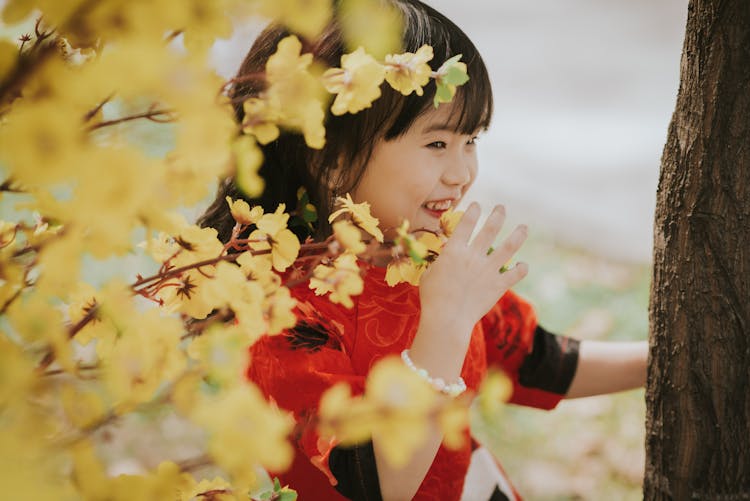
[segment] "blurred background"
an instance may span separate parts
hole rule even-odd
[[[532,235],[517,258],[530,263],[530,275],[516,288],[535,305],[540,323],[551,331],[586,339],[646,339],[648,327],[647,313],[654,209],[661,154],[678,89],[680,60],[688,0],[645,1],[543,0],[532,2],[518,0],[427,1],[465,30],[483,55],[493,81],[496,107],[491,129],[479,139],[480,175],[466,199],[479,201],[487,212],[495,203],[505,203],[511,223],[527,223]],[[644,466],[644,391],[640,390],[616,395],[565,401],[552,413],[510,406],[492,423],[475,416],[475,427],[501,460],[523,496],[529,500],[642,500],[641,486]],[[240,27],[233,38],[213,47],[217,70],[228,77],[234,72],[259,27]]]

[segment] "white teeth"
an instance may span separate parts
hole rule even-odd
[[[451,200],[444,200],[446,201],[432,202],[428,202],[423,205],[430,210],[441,211],[448,210],[451,206]]]

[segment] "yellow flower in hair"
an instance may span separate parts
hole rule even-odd
[[[416,53],[407,52],[402,54],[391,54],[386,57],[386,73],[385,78],[391,87],[405,95],[409,95],[413,92],[420,96],[423,95],[423,87],[428,83],[432,71],[427,62],[433,59],[433,50],[431,46],[424,45],[418,49]]]
[[[358,204],[353,202],[350,194],[347,194],[346,197],[338,197],[335,204],[341,206],[341,208],[332,213],[329,217],[329,223],[332,222],[341,215],[345,214],[349,214],[353,221],[358,227],[374,237],[379,242],[383,242],[383,235],[380,229],[378,228],[379,220],[370,214],[370,206],[368,202],[363,202]]]
[[[355,52],[341,56],[341,68],[330,68],[322,76],[326,90],[337,95],[331,109],[333,115],[342,115],[348,112],[353,114],[371,106],[372,102],[381,95],[380,86],[385,77],[385,67],[359,47]]]

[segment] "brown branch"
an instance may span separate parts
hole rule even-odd
[[[172,111],[165,109],[154,109],[156,110],[151,110],[141,113],[107,121],[100,122],[92,125],[87,128],[88,131],[92,131],[101,128],[114,125],[125,122],[144,118],[159,123],[167,123],[173,121],[174,118],[159,119],[158,116],[163,115],[169,115]]]
[[[93,118],[102,108],[105,104],[109,102],[113,98],[115,94],[113,93],[105,99],[94,108],[86,113],[84,116],[84,122],[87,122]]]

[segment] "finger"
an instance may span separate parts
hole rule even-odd
[[[503,265],[507,263],[520,248],[527,238],[528,232],[526,225],[519,225],[514,230],[502,243],[501,245],[490,254],[491,266],[499,270]]]
[[[481,211],[479,206],[476,202],[472,202],[464,213],[456,227],[451,237],[448,241],[448,245],[452,242],[459,242],[464,244],[467,244],[479,217]]]
[[[476,235],[471,245],[483,253],[487,253],[501,230],[505,220],[505,208],[501,205],[496,205],[481,230]]]
[[[505,272],[500,275],[500,280],[501,286],[506,290],[511,288],[521,280],[528,275],[528,264],[521,262],[517,263]]]

